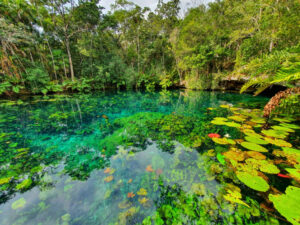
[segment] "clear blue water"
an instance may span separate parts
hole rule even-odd
[[[89,95],[61,95],[44,97],[33,97],[17,101],[1,100],[0,105],[0,178],[0,221],[0,225],[23,224],[41,224],[45,225],[60,224],[141,224],[145,218],[156,215],[162,207],[181,193],[179,199],[198,193],[198,201],[202,201],[203,209],[199,209],[198,224],[237,224],[241,221],[246,224],[257,222],[261,224],[271,224],[272,219],[259,206],[259,200],[254,197],[252,207],[253,214],[243,212],[246,208],[237,207],[233,209],[231,204],[218,201],[228,183],[218,177],[210,170],[216,166],[216,160],[212,162],[207,153],[216,146],[206,135],[210,133],[228,134],[237,139],[239,134],[232,128],[215,128],[209,123],[215,116],[225,116],[229,114],[223,110],[211,111],[207,108],[217,108],[221,105],[232,105],[240,107],[262,108],[268,99],[263,97],[256,97],[231,93],[211,92],[172,91],[151,93],[131,92],[105,93]],[[169,215],[161,216],[166,224],[180,224],[180,221],[171,221]],[[182,224],[195,224],[191,220],[180,216]],[[183,206],[189,202],[184,200]]]

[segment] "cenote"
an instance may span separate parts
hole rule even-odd
[[[299,175],[299,124],[297,119],[278,115],[267,121],[262,116],[262,110],[269,98],[218,92],[203,92],[179,90],[158,92],[114,92],[85,95],[55,95],[47,97],[30,97],[19,101],[0,100],[0,225],[67,224],[85,225],[131,224],[299,224]]]

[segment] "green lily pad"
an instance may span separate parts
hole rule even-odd
[[[287,132],[281,131],[270,129],[268,130],[262,130],[262,133],[266,135],[266,136],[278,138],[285,139],[288,134]]]
[[[273,120],[280,122],[288,122],[286,123],[291,122],[291,120],[286,118],[273,118]]]
[[[276,165],[272,164],[272,163],[265,160],[262,160],[262,161],[259,168],[260,170],[260,171],[271,174],[276,174],[280,173],[280,171]]]
[[[224,125],[230,127],[240,128],[241,126],[242,125],[234,122],[225,122]]]
[[[246,136],[245,139],[246,141],[257,144],[262,144],[263,145],[268,144],[268,142],[262,139],[255,137],[250,136]]]
[[[223,125],[229,120],[227,118],[221,117],[218,117],[214,118],[211,122],[212,124],[219,125]]]
[[[232,145],[236,144],[236,142],[234,140],[226,138],[212,138],[213,141],[218,144],[227,145],[231,144]]]
[[[279,124],[283,127],[285,127],[293,129],[300,129],[300,126],[293,124],[283,123]]]
[[[244,131],[243,129],[243,133],[247,135],[247,136],[254,137],[261,139],[263,139],[263,135],[262,137],[259,133],[258,135],[254,130],[249,129],[245,129]]]
[[[295,180],[300,181],[300,169],[288,168],[286,168],[286,171],[288,171],[292,178],[293,177]]]
[[[292,147],[292,144],[289,143],[284,140],[280,139],[276,139],[276,138],[274,139],[266,137],[265,136],[265,140],[269,143],[280,147]]]
[[[280,195],[276,195],[270,194],[269,196],[269,200],[273,202],[274,206],[282,216],[283,216],[290,222],[295,225],[299,225],[300,223],[300,203],[299,205],[300,199],[300,188],[293,186],[288,186],[286,190],[285,194]]]
[[[256,123],[263,124],[266,122],[264,118],[256,117],[257,118],[253,118],[249,121]]]
[[[269,151],[265,148],[257,144],[249,142],[242,142],[241,144],[243,147],[248,149],[251,150],[259,152],[267,152]]]
[[[273,129],[276,130],[287,132],[294,132],[296,131],[292,129],[287,127],[279,126],[272,126]]]
[[[246,120],[244,117],[245,116],[239,115],[233,115],[235,116],[230,116],[227,118],[238,122],[242,122]]]
[[[237,203],[248,207],[249,209],[250,207],[250,206],[241,200],[242,196],[241,193],[235,190],[231,191],[232,190],[228,190],[228,193],[222,197],[225,197],[223,198],[232,203]]]
[[[236,174],[239,180],[244,183],[248,187],[257,191],[265,192],[269,190],[269,184],[261,177],[257,175],[252,175],[251,173],[247,172],[242,172],[238,171]]]
[[[23,198],[20,198],[20,199],[12,203],[11,207],[13,208],[11,209],[17,210],[15,209],[23,208],[25,206],[26,202],[27,201]]]

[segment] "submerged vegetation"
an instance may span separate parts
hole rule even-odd
[[[240,95],[208,92],[171,92],[166,91],[158,93],[140,93],[130,92],[113,94],[36,97],[15,101],[3,100],[0,105],[1,114],[0,139],[1,168],[0,173],[0,204],[1,224],[36,224],[40,222],[68,224],[252,224],[299,224],[299,208],[298,203],[299,187],[299,129],[298,114],[290,116],[274,112],[271,120],[263,117],[262,106],[267,102],[267,98],[255,97],[244,95],[241,101]]]

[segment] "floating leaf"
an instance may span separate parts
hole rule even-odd
[[[239,116],[237,115],[233,116],[230,116],[227,118],[238,122],[242,122],[246,120],[244,116],[240,115]]]
[[[146,196],[147,194],[147,190],[143,188],[142,188],[136,193],[139,195]]]
[[[235,190],[234,191],[228,190],[228,193],[227,194],[223,196],[226,200],[232,203],[236,203],[241,204],[250,208],[250,206],[241,200],[242,196],[241,193]]]
[[[32,184],[32,180],[29,178],[24,180],[22,182],[16,186],[17,191],[18,190],[27,188]]]
[[[219,125],[224,125],[226,123],[227,119],[225,118],[219,117],[214,118],[211,122],[212,124]]]
[[[230,127],[240,128],[241,126],[242,125],[235,122],[225,122],[224,125]]]
[[[283,123],[279,124],[283,127],[285,127],[293,129],[300,129],[300,126],[293,124]]]
[[[259,152],[255,151],[247,151],[246,154],[250,157],[255,159],[262,160],[266,159],[266,156]]]
[[[105,178],[104,177],[104,181],[108,182],[107,183],[111,182],[114,178],[113,176],[109,176]]]
[[[281,147],[292,147],[292,144],[289,143],[281,139],[278,139],[274,138],[274,139],[267,137],[265,137],[265,140],[271,144]]]
[[[291,177],[300,182],[300,169],[288,168],[284,169],[289,173]]]
[[[128,198],[132,198],[136,196],[135,195],[133,192],[129,192],[127,195]]]
[[[249,129],[245,129],[244,131],[243,129],[243,133],[247,135],[247,136],[254,137],[258,138],[263,139],[263,135],[262,137],[259,133],[258,135],[254,130]]]
[[[26,202],[27,201],[23,198],[20,198],[20,199],[14,202],[13,202],[11,207],[13,208],[11,209],[17,210],[15,209],[23,208],[25,206]]]
[[[283,122],[284,124],[284,122],[288,123],[292,121],[291,120],[286,118],[274,118],[272,119],[279,122]]]
[[[277,166],[265,160],[261,160],[260,171],[271,174],[277,174],[281,171],[277,168]]]
[[[233,145],[237,143],[234,141],[234,140],[226,138],[212,138],[212,139],[215,143],[225,145],[231,144]]]
[[[262,144],[263,145],[268,144],[268,142],[262,139],[252,136],[246,136],[245,139],[246,141],[257,144]]]
[[[269,184],[261,177],[257,175],[252,175],[251,173],[247,172],[239,172],[239,170],[236,174],[239,180],[244,183],[244,184],[252,189],[256,190],[257,191],[265,192],[269,190]]]
[[[290,222],[295,225],[299,225],[300,223],[300,203],[299,205],[300,199],[300,188],[293,186],[288,186],[286,190],[285,194],[280,195],[276,195],[270,194],[269,196],[269,200],[273,202],[274,206],[282,216],[283,216]]]
[[[235,148],[231,148],[230,150],[222,154],[228,159],[230,159],[238,161],[244,161],[245,157],[245,156],[244,152],[240,150]]]
[[[266,122],[264,118],[256,117],[254,118],[253,118],[249,121],[256,123],[264,124]]]
[[[154,171],[151,165],[149,165],[146,167],[146,171],[149,172],[153,172]]]
[[[267,152],[269,151],[265,148],[257,144],[249,142],[242,142],[241,144],[243,147],[248,149],[251,150],[259,152]]]
[[[262,133],[266,135],[266,136],[278,138],[283,138],[281,139],[287,138],[285,137],[289,134],[287,132],[281,131],[270,129],[268,130],[262,130]]]
[[[294,132],[296,131],[292,129],[287,127],[279,126],[272,126],[273,129],[276,130],[288,132]]]

